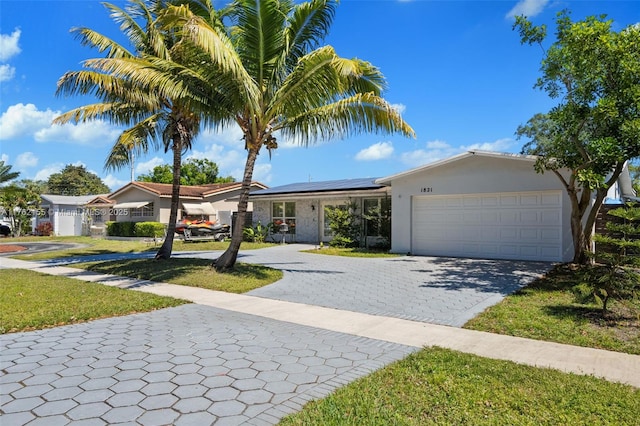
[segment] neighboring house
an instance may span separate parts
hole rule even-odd
[[[317,244],[330,241],[332,237],[328,222],[325,218],[325,207],[347,206],[354,203],[359,212],[370,211],[379,207],[389,195],[391,189],[377,183],[371,178],[315,182],[297,183],[280,186],[262,190],[251,193],[250,199],[253,203],[253,222],[265,225],[272,223],[276,226],[275,232],[278,233],[278,226],[283,223],[288,224],[288,232],[284,235],[285,241]],[[364,227],[369,240],[379,238],[375,226],[369,226],[365,222]]]
[[[471,151],[377,180],[378,184],[391,186],[392,199],[392,252],[420,255],[543,261],[570,261],[573,257],[573,246],[570,222],[571,206],[567,194],[557,176],[550,172],[539,174],[533,168],[536,157],[481,151]],[[609,198],[623,198],[634,195],[627,171],[609,192]]]
[[[62,236],[73,236],[88,235],[93,218],[91,214],[84,206],[97,197],[96,195],[78,196],[66,196],[60,195],[42,194],[41,199],[40,208],[35,216],[33,226],[35,230],[40,224],[48,222],[51,224],[53,235]]]
[[[152,221],[168,224],[170,214],[172,185],[168,184],[141,182],[131,182],[107,196],[94,197],[87,206],[97,212],[94,216],[94,226],[103,227],[105,221]],[[178,220],[187,218],[196,219],[204,219],[216,222],[230,224],[233,212],[237,211],[237,199],[240,193],[242,184],[238,182],[192,186],[180,185],[180,204],[178,214]],[[252,190],[260,190],[268,187],[258,182],[252,182]]]

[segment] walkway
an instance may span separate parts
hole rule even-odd
[[[169,284],[137,281],[91,273],[72,268],[0,259],[0,266],[25,268],[190,300],[197,303],[158,311],[33,332],[0,336],[0,358],[3,374],[0,378],[0,406],[2,421],[12,425],[31,424],[111,424],[121,422],[144,424],[274,424],[286,414],[299,410],[307,401],[324,396],[332,390],[425,346],[435,345],[489,357],[603,377],[640,387],[640,357],[610,352],[490,334],[389,316],[248,295],[237,295]],[[332,303],[340,286],[335,277],[344,277],[343,259],[327,265],[324,256],[298,254],[287,247],[243,253],[242,261],[263,261],[272,264],[278,259],[284,259],[285,279],[253,293],[275,286],[274,292],[281,298],[286,294],[279,286],[312,285],[303,276],[319,276]],[[424,267],[423,258],[377,259],[384,267],[378,274],[401,265],[411,274]],[[455,298],[468,289],[451,283],[440,289],[422,270],[424,289],[448,290]],[[494,297],[495,289],[482,293],[491,294],[481,304]],[[370,306],[357,304],[363,311],[370,310]],[[301,263],[298,256],[305,256],[307,263]],[[531,271],[516,276],[533,276]]]

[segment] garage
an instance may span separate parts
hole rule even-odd
[[[536,191],[476,194],[412,196],[411,231],[411,254],[460,257],[546,261],[562,261],[562,194],[560,190],[554,191]]]

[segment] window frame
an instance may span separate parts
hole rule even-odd
[[[288,226],[288,234],[296,234],[296,210],[297,206],[295,201],[273,201],[271,205],[271,221],[274,227],[273,231],[278,234],[281,223],[286,223]],[[276,213],[276,208],[279,208],[281,215]],[[287,204],[289,205],[289,209],[287,209]],[[293,215],[289,214],[293,212]]]

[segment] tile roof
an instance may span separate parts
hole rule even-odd
[[[232,182],[230,183],[226,183],[210,184],[193,186],[181,185],[180,188],[180,196],[182,197],[201,198],[215,194],[230,191],[241,188],[243,182]],[[129,187],[136,187],[155,194],[161,197],[167,197],[171,196],[172,189],[172,185],[168,184],[147,182],[142,182],[134,181],[119,189],[110,195],[111,197],[115,194],[124,190]],[[256,186],[262,188],[266,188],[266,186],[258,182],[252,182],[252,186]]]
[[[384,186],[373,182],[377,178],[359,178],[357,179],[348,179],[328,181],[294,183],[251,192],[251,196],[258,196],[278,194],[303,193],[344,191],[359,190],[378,189]]]

